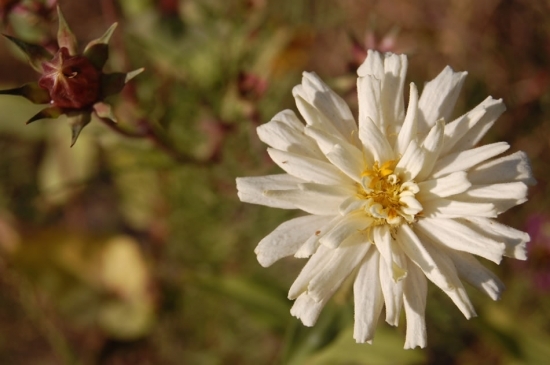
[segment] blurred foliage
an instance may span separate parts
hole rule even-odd
[[[489,142],[503,139],[531,156],[538,185],[532,190],[530,202],[503,215],[503,222],[536,234],[526,222],[535,216],[547,223],[550,125],[550,4],[525,0],[378,1],[158,0],[59,1],[66,18],[82,44],[101,35],[111,22],[120,22],[112,41],[108,70],[146,68],[121,95],[112,100],[120,129],[112,131],[94,119],[73,149],[68,147],[69,132],[64,119],[43,121],[24,127],[24,122],[41,108],[13,96],[0,97],[0,345],[0,364],[388,364],[545,364],[550,356],[550,289],[534,283],[550,269],[550,235],[537,235],[532,247],[537,250],[537,271],[505,259],[500,267],[492,266],[509,288],[496,304],[471,289],[470,293],[480,316],[467,322],[445,296],[434,289],[429,292],[427,315],[429,344],[426,350],[403,351],[405,326],[394,328],[380,323],[373,345],[357,345],[352,340],[353,312],[349,287],[338,293],[323,312],[315,328],[306,328],[290,315],[286,293],[303,262],[290,258],[263,270],[252,252],[259,239],[296,213],[239,203],[234,178],[276,172],[254,130],[284,108],[294,108],[291,91],[303,70],[315,71],[356,109],[355,69],[363,60],[367,47],[409,54],[409,80],[421,85],[447,65],[470,72],[457,107],[457,116],[490,95],[504,99],[508,109],[485,139]],[[46,45],[55,33],[55,0],[0,1],[3,32]],[[35,73],[6,41],[0,44],[0,87],[6,89],[37,78]],[[141,131],[144,125],[163,136],[151,139],[123,131]]]

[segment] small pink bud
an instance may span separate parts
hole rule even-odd
[[[69,109],[80,109],[88,107],[98,101],[100,94],[100,82],[101,74],[86,57],[80,55],[70,56],[68,49],[63,46],[55,55],[51,61],[42,63],[44,71],[39,81],[39,86],[49,91],[52,104],[58,107]]]

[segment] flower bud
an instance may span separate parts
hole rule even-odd
[[[61,47],[50,62],[44,62],[42,66],[44,71],[38,83],[40,87],[48,90],[51,100],[51,104],[62,108],[71,109],[82,109],[92,105],[99,99],[101,73],[92,64],[86,57],[79,55],[71,56],[67,48]]]

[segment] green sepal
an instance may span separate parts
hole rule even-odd
[[[0,94],[5,95],[12,95],[25,97],[27,99],[36,104],[44,104],[49,103],[51,99],[48,91],[40,87],[37,82],[32,82],[19,87],[5,90],[0,90]]]
[[[69,116],[69,121],[71,129],[72,136],[71,143],[70,147],[73,147],[77,140],[83,128],[90,123],[91,119],[91,112],[84,112],[73,115]]]
[[[89,59],[96,69],[101,70],[105,64],[108,58],[108,43],[118,23],[114,23],[101,37],[88,43],[83,53],[85,57]]]
[[[70,55],[75,55],[77,51],[78,45],[76,38],[74,34],[69,27],[63,15],[59,6],[57,6],[58,20],[59,26],[57,35],[57,39],[59,48],[66,47],[68,50]]]
[[[126,83],[145,70],[142,68],[135,70],[128,73],[119,73],[103,74],[101,80],[101,97],[105,98],[111,95],[118,94],[123,88]]]
[[[116,117],[113,112],[112,107],[112,106],[106,103],[100,102],[99,102],[95,104],[94,103],[93,108],[98,117],[114,122],[112,123],[116,123],[118,122]]]
[[[64,110],[58,107],[49,107],[42,110],[29,119],[25,124],[29,124],[41,119],[53,119],[57,118],[64,113]]]
[[[16,45],[27,57],[30,64],[36,71],[42,73],[43,71],[42,63],[50,61],[54,57],[45,48],[39,45],[31,44],[18,39],[9,35],[3,34],[6,38]]]

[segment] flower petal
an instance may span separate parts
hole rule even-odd
[[[427,337],[425,319],[425,313],[427,294],[427,282],[426,278],[420,269],[409,260],[407,264],[408,270],[408,275],[403,284],[404,302],[404,306],[406,318],[406,339],[404,349],[413,349],[417,346],[423,348],[427,346]]]
[[[440,198],[422,202],[423,211],[422,212],[423,216],[427,218],[449,218],[472,217],[470,216],[479,217],[496,217],[497,215],[494,205],[489,203],[471,203],[442,198]]]
[[[403,181],[409,181],[415,178],[422,169],[424,162],[426,158],[426,154],[424,150],[419,146],[417,142],[413,139],[409,144],[405,152],[397,164],[395,169],[395,173],[402,178]]]
[[[337,144],[333,148],[326,156],[329,161],[340,169],[344,173],[359,184],[361,181],[361,172],[365,170],[365,165],[363,155],[355,147],[351,148],[347,148],[343,145]]]
[[[322,301],[316,301],[306,292],[304,292],[296,299],[290,311],[291,315],[301,320],[304,326],[310,327],[314,326],[322,310],[329,298]]]
[[[308,286],[307,291],[312,298],[317,301],[322,301],[324,298],[331,297],[336,290],[340,287],[342,283],[359,264],[369,249],[371,245],[364,236],[363,243],[345,244],[339,246],[329,260],[324,266],[323,270],[313,277]]]
[[[440,159],[435,165],[431,176],[437,178],[456,171],[465,171],[478,164],[504,152],[510,147],[508,143],[504,142],[498,142],[479,147],[450,154]]]
[[[285,209],[296,209],[296,207],[291,203],[287,201],[281,201],[274,197],[268,197],[263,193],[267,190],[276,189],[282,190],[287,189],[296,189],[303,180],[287,174],[278,174],[256,177],[249,177],[237,178],[236,181],[239,199],[243,202],[254,204],[258,204],[273,207]]]
[[[304,99],[319,110],[328,120],[333,121],[334,126],[338,129],[340,133],[346,140],[350,141],[352,136],[357,132],[357,126],[355,120],[346,102],[331,89],[314,73],[304,72],[302,80],[303,91],[305,92]]]
[[[521,260],[527,260],[526,249],[526,243],[530,241],[529,234],[500,223],[492,219],[477,217],[469,217],[466,219],[461,220],[462,222],[472,229],[498,242],[502,243],[506,246],[504,255],[510,257]]]
[[[366,119],[370,119],[380,130],[385,132],[385,126],[382,112],[380,106],[380,97],[382,85],[382,80],[368,74],[367,76],[359,78],[357,81],[357,87],[359,107],[359,130]]]
[[[279,201],[284,201],[294,205],[295,207],[311,214],[322,215],[327,215],[334,216],[340,206],[349,196],[349,190],[344,186],[336,186],[313,184],[299,184],[299,189],[279,190],[270,190],[264,191],[264,195],[269,198],[273,198]]]
[[[403,302],[403,284],[404,280],[395,281],[393,270],[388,265],[385,259],[380,254],[380,283],[382,290],[385,303],[386,313],[386,322],[391,325],[398,326],[400,314]],[[406,274],[406,258],[403,254],[401,254],[399,266]],[[406,278],[406,275],[403,275],[402,278]]]
[[[445,125],[443,120],[438,120],[435,124],[431,129],[427,136],[423,142],[421,147],[424,153],[424,159],[421,170],[419,172],[416,178],[420,181],[424,180],[432,171],[439,156],[440,151],[442,147],[444,132]]]
[[[398,155],[403,155],[412,140],[416,138],[417,132],[417,122],[418,100],[418,92],[415,84],[411,82],[410,86],[409,99],[406,116],[402,126],[399,132],[394,149]]]
[[[255,250],[259,262],[262,266],[267,267],[271,265],[276,261],[284,257],[295,254],[298,249],[304,244],[304,242],[332,220],[332,217],[310,215],[302,217],[294,218],[283,223],[268,235],[260,241]]]
[[[358,212],[346,215],[345,217],[328,232],[319,239],[319,242],[324,245],[331,248],[336,248],[348,237],[360,231],[367,229],[371,225],[374,220],[363,213],[365,212]]]
[[[311,257],[301,271],[289,290],[288,299],[296,299],[298,296],[306,291],[310,281],[317,275],[323,271],[326,264],[335,253],[336,249],[331,249],[323,245],[320,245],[316,252]]]
[[[384,304],[383,294],[380,286],[379,273],[379,252],[371,245],[371,249],[367,252],[359,269],[353,286],[355,315],[354,332],[353,338],[359,343],[371,342],[374,336],[374,332]]]
[[[467,179],[468,174],[462,171],[458,171],[440,178],[429,180],[418,183],[418,186],[420,190],[415,196],[421,202],[433,199],[446,197],[462,193],[471,187],[471,183]]]
[[[437,77],[425,85],[418,103],[419,112],[418,115],[418,131],[420,135],[427,133],[435,123],[439,119],[449,120],[458,96],[466,76],[468,72],[454,72],[448,65]]]
[[[384,134],[380,130],[373,122],[371,119],[367,118],[359,122],[359,137],[363,144],[364,150],[367,155],[371,159],[380,163],[383,163],[394,159],[394,153],[392,148]]]
[[[536,181],[533,177],[528,158],[525,152],[519,151],[512,154],[488,161],[472,168],[468,173],[469,180],[474,184],[490,184],[506,182],[519,181],[523,182],[528,185],[535,185]]]
[[[482,185],[474,185],[468,190],[460,194],[454,196],[453,198],[461,201],[470,202],[492,203],[495,207],[498,215],[517,205],[524,203],[527,199],[528,187],[522,182],[511,182],[509,183]]]
[[[468,283],[481,291],[485,292],[488,296],[494,300],[498,300],[502,291],[506,288],[500,279],[484,266],[471,254],[450,249],[444,249],[446,254],[453,262],[460,277]]]
[[[348,185],[352,183],[352,180],[350,179],[337,168],[328,162],[318,160],[294,153],[268,148],[268,153],[273,161],[286,172],[291,175],[302,179],[308,182],[331,185]]]
[[[466,134],[457,142],[449,152],[455,152],[465,150],[472,148],[476,145],[492,126],[498,118],[506,109],[504,104],[501,99],[496,100],[489,97],[482,103],[486,113],[480,118],[474,126],[470,128]]]
[[[273,120],[258,127],[257,132],[260,139],[269,146],[282,151],[291,152],[313,158],[324,160],[324,156],[315,142],[305,136],[303,132],[295,129],[282,122]]]
[[[382,86],[381,101],[382,111],[389,130],[389,136],[396,135],[400,128],[404,118],[404,111],[403,88],[408,65],[408,61],[406,55],[399,55],[391,53],[386,53],[384,60],[384,76]]]
[[[458,220],[440,218],[434,219],[424,218],[426,219],[419,219],[415,226],[415,230],[421,233],[434,242],[456,250],[466,252],[483,257],[498,264],[501,260],[505,249],[505,245],[480,234]]]

